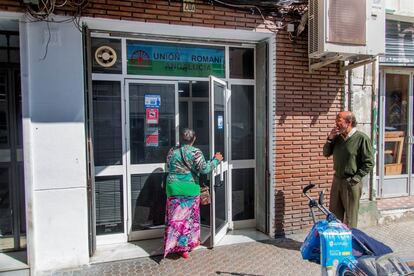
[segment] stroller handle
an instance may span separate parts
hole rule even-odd
[[[311,184],[313,183],[309,184],[303,189],[303,194],[307,195],[305,194],[310,190],[315,187],[315,184]]]
[[[319,193],[319,199],[318,201],[310,197],[310,196],[306,193],[317,185],[311,183],[304,187],[303,190],[303,194],[309,199],[309,203],[308,206],[310,210],[313,221],[316,223],[316,219],[315,214],[313,209],[316,208],[320,210],[323,214],[327,216],[326,219],[328,221],[335,221],[342,222],[336,218],[334,214],[329,211],[324,205],[324,193],[322,192]]]

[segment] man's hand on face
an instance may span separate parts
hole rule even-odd
[[[327,139],[330,140],[336,139],[335,138],[339,133],[339,129],[336,127],[334,127],[329,134]]]

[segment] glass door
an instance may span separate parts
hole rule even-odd
[[[230,183],[229,178],[228,152],[229,132],[229,123],[228,108],[230,97],[230,93],[225,82],[215,77],[210,76],[210,124],[210,152],[212,155],[216,152],[221,152],[224,158],[217,168],[211,174],[210,188],[212,200],[210,207],[211,221],[210,225],[211,229],[211,246],[215,246],[223,238],[227,232],[229,223],[229,195],[230,189],[228,183]]]
[[[127,165],[126,169],[128,197],[128,240],[150,239],[162,237],[164,229],[166,195],[165,191],[166,167],[166,157],[168,152],[179,140],[178,88],[178,82],[146,80],[125,80],[126,96],[126,125]]]
[[[411,133],[412,129],[412,116],[408,115],[412,112],[412,85],[410,73],[401,71],[388,71],[384,73],[383,88],[381,92],[381,106],[382,114],[380,148],[382,154],[380,154],[380,197],[402,196],[409,194],[409,175],[412,174],[410,153],[412,152],[411,145],[412,137]]]
[[[409,182],[408,193],[410,196],[414,196],[414,142],[414,73],[411,73],[411,83],[409,99],[409,130],[410,136],[408,142],[409,153],[410,157],[411,157],[409,162],[411,163],[410,167],[409,176],[410,174]]]

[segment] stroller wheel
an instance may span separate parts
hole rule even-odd
[[[341,272],[340,276],[356,276],[357,274],[347,268],[346,270],[345,268],[345,270]]]

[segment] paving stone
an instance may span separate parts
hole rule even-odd
[[[71,271],[58,271],[46,272],[41,276],[76,275],[106,275],[110,276],[117,275],[143,275],[170,276],[168,275],[215,276],[219,275],[228,276],[259,276],[290,275],[311,276],[321,274],[319,265],[302,260],[299,249],[307,233],[299,233],[282,239],[278,239],[217,247],[213,249],[206,249],[190,252],[190,259],[183,259],[176,256],[165,259],[158,257],[144,258],[101,264],[96,264]],[[366,233],[390,246],[397,252],[408,252],[414,256],[414,221],[406,221],[398,223],[367,228],[363,229]]]

